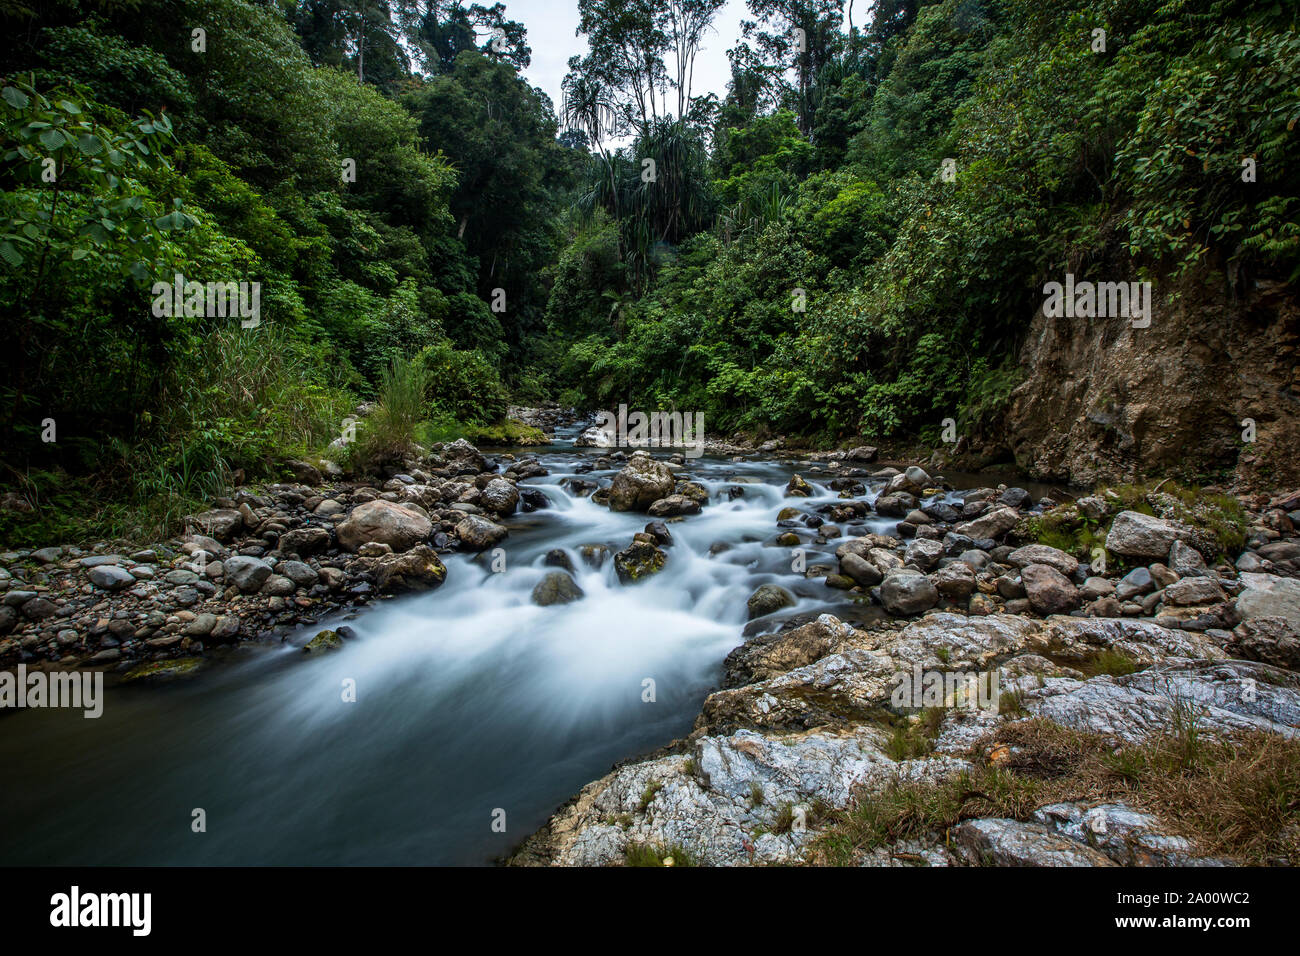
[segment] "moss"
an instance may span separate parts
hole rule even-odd
[[[304,653],[319,653],[337,649],[341,647],[343,642],[339,634],[333,630],[323,630],[310,640],[303,648]]]
[[[150,662],[132,667],[123,677],[124,682],[142,681],[156,682],[188,677],[198,672],[206,663],[201,657],[186,657],[175,659]]]
[[[625,851],[625,865],[633,867],[661,867],[665,866],[680,867],[693,867],[698,865],[694,856],[684,848],[677,844],[651,844],[637,843],[628,845]]]
[[[474,445],[523,446],[543,445],[549,443],[549,439],[540,429],[507,419],[492,425],[484,426],[466,426],[463,436]]]

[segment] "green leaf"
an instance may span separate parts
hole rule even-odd
[[[10,265],[16,267],[22,264],[23,258],[14,246],[8,242],[0,242],[0,258]],[[5,93],[7,94],[10,88],[6,88]],[[5,94],[5,98],[8,102],[9,97]]]
[[[7,86],[0,92],[0,96],[7,103],[14,108],[19,110],[24,109],[29,105],[30,101],[29,97],[21,91],[16,88],[11,86]]]

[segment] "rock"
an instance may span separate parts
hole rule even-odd
[[[701,510],[701,506],[697,501],[683,495],[675,494],[658,500],[649,505],[648,513],[653,517],[667,517],[698,514]]]
[[[282,575],[273,573],[262,586],[259,593],[270,596],[287,597],[294,593],[295,585],[290,579]]]
[[[32,552],[30,556],[31,558],[44,564],[48,564],[58,561],[64,550],[60,547],[54,546],[39,549]]]
[[[313,514],[326,518],[341,514],[347,509],[338,501],[330,498],[326,498],[319,503],[313,511]]]
[[[1228,599],[1216,580],[1206,577],[1191,577],[1174,582],[1163,589],[1163,600],[1167,605],[1180,606],[1189,606],[1222,603]]]
[[[479,515],[468,515],[455,526],[455,532],[463,548],[471,551],[480,552],[499,544],[508,534],[507,529]]]
[[[1279,618],[1286,621],[1293,633],[1300,634],[1300,580],[1262,573],[1241,573],[1239,579],[1245,587],[1235,600],[1235,606],[1237,613],[1243,621],[1252,621],[1262,618]]]
[[[1079,563],[1074,557],[1058,549],[1043,544],[1033,544],[1016,549],[1008,557],[1009,562],[1015,566],[1022,569],[1031,564],[1043,564],[1051,567],[1067,577],[1071,577],[1078,571]]]
[[[1118,601],[1126,601],[1138,596],[1150,593],[1154,589],[1155,585],[1149,570],[1144,567],[1137,567],[1125,575],[1117,584],[1114,591],[1114,595]]]
[[[666,547],[672,545],[673,541],[672,537],[665,523],[660,520],[656,520],[647,523],[642,531],[650,535],[655,539],[658,544]]]
[[[134,584],[137,579],[125,569],[114,565],[104,565],[91,568],[88,574],[89,579],[95,586],[108,591],[118,591]]]
[[[1089,576],[1079,590],[1081,597],[1085,600],[1093,600],[1097,598],[1108,597],[1114,595],[1116,588],[1114,582],[1100,576]]]
[[[935,606],[939,600],[939,593],[934,585],[923,573],[909,569],[896,569],[888,573],[880,587],[880,597],[882,605],[889,613],[897,615],[912,615],[919,614]]]
[[[883,516],[890,517],[904,518],[910,511],[916,508],[918,501],[910,493],[899,493],[883,494],[876,499],[874,506],[877,513]]]
[[[1169,554],[1174,541],[1188,538],[1189,530],[1169,521],[1133,511],[1122,511],[1116,516],[1107,535],[1105,546],[1108,551],[1127,557],[1150,560],[1163,559]]]
[[[243,515],[239,511],[232,509],[213,509],[191,517],[190,522],[196,526],[205,534],[223,543],[229,542],[242,527],[244,523]]]
[[[965,821],[951,831],[951,836],[959,851],[971,864],[978,865],[1056,867],[1091,866],[1112,867],[1118,865],[1105,854],[1082,843],[1064,836],[1041,824],[1027,823],[1005,818],[986,818]]]
[[[441,457],[452,466],[465,470],[471,469],[476,473],[481,473],[489,470],[486,458],[468,440],[461,438],[444,446],[441,452]]]
[[[830,614],[822,614],[815,621],[790,629],[762,635],[751,639],[731,651],[724,663],[724,687],[732,688],[767,679],[813,663],[831,652],[835,645],[852,634],[852,629]]]
[[[405,552],[428,538],[432,532],[432,525],[428,517],[410,507],[381,499],[376,499],[357,506],[336,528],[340,545],[346,550],[355,552],[361,545],[370,542],[380,542],[388,545],[396,552]]]
[[[1122,803],[1097,804],[1059,803],[1042,807],[1032,813],[1034,821],[1070,838],[1093,846],[1122,866],[1164,866],[1219,865],[1220,861],[1208,860],[1197,853],[1192,843],[1184,837],[1169,834],[1153,815],[1137,811]]]
[[[1055,568],[1044,564],[1030,564],[1021,570],[1021,579],[1031,606],[1037,612],[1043,616],[1066,613],[1080,605],[1080,596],[1078,590],[1068,578]]]
[[[543,607],[570,603],[583,597],[584,593],[570,575],[563,571],[553,571],[547,573],[537,584],[532,591],[531,600],[536,604]]]
[[[666,554],[652,543],[650,536],[644,535],[648,540],[635,540],[625,549],[616,553],[614,557],[614,566],[620,580],[624,583],[630,583],[652,574],[658,573],[663,567],[666,560]]]
[[[502,478],[493,478],[482,490],[480,498],[480,506],[486,511],[502,517],[511,515],[515,512],[520,500],[520,492],[513,483]]]
[[[999,537],[1012,529],[1020,519],[1020,512],[1015,509],[1007,507],[1000,507],[973,520],[958,524],[954,529],[957,533],[966,535],[974,539]]]
[[[314,487],[322,484],[322,477],[320,471],[313,465],[307,462],[299,460],[289,460],[285,462],[285,466],[299,483]]]
[[[1226,649],[1236,656],[1295,671],[1300,669],[1300,635],[1286,619],[1279,617],[1256,617],[1242,623],[1236,628]]]
[[[999,504],[1019,510],[1023,510],[1032,506],[1032,499],[1030,494],[1027,490],[1016,487],[1010,487],[998,498]]]
[[[123,682],[161,683],[193,677],[207,665],[203,658],[192,656],[167,660],[155,661],[135,666],[123,674]]]
[[[809,497],[813,495],[813,488],[800,476],[796,474],[791,477],[784,491],[786,496]]]
[[[655,502],[674,493],[675,480],[671,471],[664,463],[656,461],[643,451],[632,454],[627,464],[614,478],[609,490],[609,507],[613,512],[645,511]]]
[[[883,493],[890,495],[901,493],[917,496],[921,495],[932,483],[930,476],[922,469],[916,466],[910,466],[901,473],[893,476],[886,485]]]
[[[212,629],[207,636],[209,641],[216,643],[225,643],[233,640],[239,635],[242,626],[239,617],[233,614],[226,614],[218,617]]]
[[[1148,570],[1157,590],[1162,590],[1175,582],[1179,580],[1179,576],[1164,565],[1160,563],[1154,563],[1148,566]]]
[[[393,553],[392,547],[385,543],[376,541],[371,541],[363,544],[358,548],[356,552],[360,557],[373,558],[379,558]]]
[[[959,561],[945,566],[931,576],[931,580],[940,594],[946,599],[959,602],[968,599],[977,589],[975,573],[968,565]]]
[[[537,488],[519,488],[523,512],[530,512],[550,507],[550,500],[544,492]]]
[[[375,586],[381,593],[399,591],[423,591],[437,588],[445,581],[447,570],[434,550],[427,545],[421,544],[404,553],[388,555],[379,559],[375,568]]]
[[[36,597],[24,603],[20,609],[23,616],[34,621],[44,620],[53,616],[58,612],[58,606],[48,599],[43,597]]]
[[[254,593],[260,590],[273,573],[272,567],[263,560],[253,557],[241,555],[234,555],[223,560],[224,577],[225,581],[239,589],[242,593]]]
[[[878,449],[873,446],[863,445],[848,450],[845,454],[845,459],[851,461],[865,463],[873,461],[876,457],[878,453]]]
[[[783,588],[770,583],[759,586],[747,600],[748,616],[750,620],[772,613],[785,607],[791,606],[796,603],[794,596]]]
[[[574,569],[573,563],[568,553],[564,549],[554,548],[547,552],[543,560],[544,566],[560,568],[568,571],[572,573]]]
[[[881,582],[884,576],[876,566],[853,552],[845,552],[838,562],[841,573],[851,579],[851,582],[866,588],[873,587]]]
[[[904,553],[904,563],[915,567],[922,571],[928,571],[935,566],[943,554],[943,547],[940,541],[931,539],[917,538],[910,543]]]
[[[1181,540],[1176,540],[1172,543],[1168,556],[1168,567],[1181,578],[1205,575],[1207,569],[1204,559],[1197,550]]]
[[[322,630],[303,647],[304,653],[313,654],[321,653],[342,648],[343,640],[335,630]]]

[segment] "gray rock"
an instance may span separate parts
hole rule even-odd
[[[1037,823],[1027,823],[1005,818],[984,818],[966,821],[953,829],[951,835],[959,851],[973,865],[1050,867],[1111,867],[1119,865],[1104,853]]]
[[[885,609],[893,615],[912,615],[919,614],[935,606],[939,600],[939,593],[935,586],[923,573],[909,569],[897,569],[888,573],[880,587],[880,600]]]
[[[243,593],[257,593],[273,573],[272,567],[261,559],[243,555],[234,555],[222,561],[225,581],[239,589]]]
[[[340,545],[348,551],[355,551],[363,544],[377,541],[388,545],[396,552],[407,551],[428,538],[432,532],[432,525],[429,518],[409,505],[402,505],[380,499],[358,505],[336,529]]]
[[[486,511],[501,517],[509,516],[516,511],[520,498],[520,494],[515,484],[502,478],[493,478],[482,490],[480,500],[481,507]]]
[[[1058,549],[1043,544],[1033,544],[1016,549],[1010,554],[1008,559],[1011,564],[1022,569],[1031,564],[1040,564],[1050,566],[1065,576],[1071,577],[1078,571],[1079,563],[1076,558]]]
[[[1108,551],[1128,557],[1145,559],[1149,561],[1162,559],[1169,555],[1173,542],[1177,540],[1188,540],[1189,530],[1169,521],[1133,511],[1122,511],[1117,515],[1108,532],[1105,546]]]
[[[665,464],[654,460],[645,452],[637,452],[630,458],[628,463],[615,477],[609,489],[609,508],[617,512],[646,510],[655,502],[672,494],[675,487],[675,480],[671,471]]]
[[[1154,590],[1155,584],[1149,571],[1146,567],[1137,567],[1124,576],[1115,587],[1114,595],[1118,601],[1126,601],[1141,595],[1147,594]]]
[[[1166,604],[1176,606],[1191,606],[1220,603],[1228,599],[1216,580],[1206,577],[1190,577],[1174,582],[1163,589],[1163,600]]]
[[[570,603],[583,597],[584,593],[570,575],[564,571],[550,571],[542,578],[533,589],[531,596],[532,602],[542,607]]]
[[[134,584],[136,579],[130,572],[123,568],[113,565],[102,565],[91,568],[88,574],[89,579],[95,586],[107,591],[119,591]]]
[[[997,538],[1011,530],[1020,519],[1020,512],[1014,508],[1000,507],[973,520],[957,525],[955,531],[975,539],[986,538]]]
[[[1168,557],[1168,567],[1181,578],[1205,575],[1207,570],[1205,561],[1198,551],[1181,540],[1175,540],[1171,546]]]
[[[290,580],[297,586],[309,588],[317,583],[318,576],[315,570],[309,565],[303,562],[294,560],[280,561],[276,567],[276,571]]]
[[[480,552],[499,544],[508,534],[508,529],[480,515],[468,515],[455,526],[456,534],[463,548],[472,551]]]

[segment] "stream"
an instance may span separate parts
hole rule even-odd
[[[882,612],[791,570],[791,549],[774,546],[779,509],[792,504],[806,511],[839,498],[823,484],[832,475],[800,467],[817,497],[787,500],[783,487],[796,468],[781,461],[702,458],[686,462],[688,475],[710,490],[710,504],[698,515],[668,524],[674,540],[663,571],[632,585],[619,584],[610,560],[649,520],[644,514],[616,513],[568,492],[560,482],[604,451],[571,446],[572,433],[562,433],[553,445],[521,452],[538,458],[551,475],[522,483],[543,490],[552,507],[508,519],[504,571],[493,571],[491,555],[446,554],[447,582],[435,591],[390,599],[323,620],[281,644],[245,644],[192,680],[151,687],[107,684],[103,716],[89,720],[75,710],[21,710],[0,718],[0,864],[230,865],[489,864],[545,822],[558,805],[618,763],[688,734],[705,696],[719,684],[724,656],[744,639],[748,597],[761,583],[777,582],[797,595],[797,605],[760,621],[761,630],[774,630],[782,619],[830,611],[850,621]],[[529,594],[545,573],[544,556],[555,547],[567,550],[585,596],[572,604],[537,607]],[[317,630],[344,623],[358,634],[335,653],[308,657],[300,647]],[[834,564],[835,541],[819,547],[806,527],[807,564]],[[873,516],[851,530],[891,533],[897,521]],[[606,545],[611,553],[595,568],[579,552],[586,545]],[[197,807],[207,816],[205,833],[190,827]],[[950,483],[971,488],[979,477],[947,475]],[[354,680],[356,702],[346,702],[342,687]],[[580,474],[587,479],[613,477],[610,470]],[[732,500],[726,492],[740,482],[745,494]],[[868,498],[875,498],[883,482],[868,482]]]

